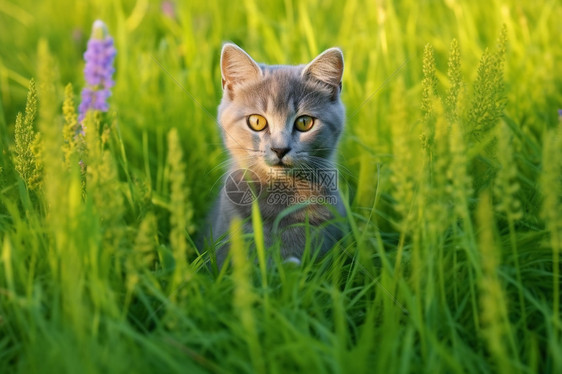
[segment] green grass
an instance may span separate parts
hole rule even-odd
[[[562,245],[562,124],[557,111],[562,107],[561,32],[562,6],[559,1],[394,1],[233,1],[177,2],[173,19],[161,13],[160,1],[24,1],[0,0],[0,351],[0,372],[326,372],[335,373],[412,372],[505,373],[562,372],[562,328],[560,301],[560,253]],[[266,267],[262,236],[232,235],[233,267],[218,273],[208,270],[192,243],[219,188],[226,158],[214,117],[221,94],[219,56],[223,41],[235,41],[261,63],[305,63],[329,46],[341,46],[346,58],[342,97],[347,109],[347,126],[339,150],[341,183],[348,209],[349,234],[326,258],[294,268],[279,263]],[[63,103],[67,82],[77,104],[84,81],[82,57],[94,19],[104,19],[117,44],[116,81],[108,113],[89,120],[85,175],[76,157],[63,158]],[[25,111],[30,79],[36,79],[39,104],[35,120],[32,105]],[[248,242],[257,241],[257,261],[245,261]],[[38,132],[42,142],[32,141]]]

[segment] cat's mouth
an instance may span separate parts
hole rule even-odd
[[[294,167],[293,163],[282,160],[277,160],[269,165],[270,167],[283,169],[287,169],[292,168]]]
[[[285,157],[281,158],[275,157],[270,158],[266,157],[263,160],[266,167],[274,169],[293,169],[299,167],[302,161],[298,158],[294,157]]]

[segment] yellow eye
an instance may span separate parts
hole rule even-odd
[[[295,127],[298,131],[305,132],[309,131],[313,126],[314,124],[314,118],[311,117],[307,115],[303,115],[303,116],[298,117],[295,122]]]
[[[263,116],[256,114],[251,114],[253,115],[248,116],[247,121],[248,126],[253,130],[256,131],[260,131],[264,130],[267,126],[267,120]]]

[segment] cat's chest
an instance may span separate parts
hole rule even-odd
[[[286,191],[283,193],[268,193],[261,195],[258,201],[262,218],[266,223],[272,223],[276,221],[283,226],[307,221],[311,224],[316,225],[333,217],[330,211],[326,206],[318,203],[320,196],[311,193],[307,191]]]

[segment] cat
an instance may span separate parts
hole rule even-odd
[[[210,226],[208,235],[212,243],[217,243],[216,259],[219,269],[223,266],[229,251],[228,235],[231,222],[235,216],[244,220],[244,232],[251,232],[252,201],[256,198],[261,213],[266,249],[279,240],[282,259],[299,263],[305,249],[308,231],[313,254],[320,256],[328,252],[342,236],[344,230],[336,218],[345,217],[344,205],[339,192],[337,171],[334,166],[335,151],[344,126],[345,111],[340,97],[344,64],[342,50],[332,47],[319,55],[309,64],[295,66],[257,64],[241,47],[227,42],[222,49],[220,63],[222,79],[223,96],[218,109],[218,119],[224,143],[230,155],[230,168],[219,196],[208,218]]]

